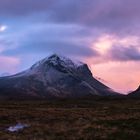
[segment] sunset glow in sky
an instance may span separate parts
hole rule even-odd
[[[86,62],[89,66],[93,74],[93,76],[101,78],[105,84],[118,91],[123,92],[127,92],[136,89],[140,83],[140,15],[139,17],[140,9],[140,0],[66,0],[0,0],[0,74],[7,73],[13,74],[29,68],[33,63],[53,53],[56,53]]]

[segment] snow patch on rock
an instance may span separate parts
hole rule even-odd
[[[58,54],[54,54],[50,56],[49,56],[44,59],[43,59],[32,66],[32,69],[39,67],[41,65],[46,63],[47,62],[53,64],[54,66],[58,66],[56,65],[61,64],[63,66],[69,68],[67,67],[74,68],[78,67],[85,64],[79,61],[73,60],[72,60],[63,56],[57,55]]]

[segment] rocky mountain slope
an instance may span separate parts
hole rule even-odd
[[[0,80],[0,97],[7,98],[27,98],[31,97],[44,98],[52,98],[56,97],[56,98],[81,97],[92,95],[105,96],[116,95],[116,93],[108,87],[103,84],[97,80],[92,76],[92,74],[87,65],[81,62],[72,61],[72,60],[65,57],[54,54],[40,61],[35,64],[29,69],[15,75],[5,77],[1,77]]]

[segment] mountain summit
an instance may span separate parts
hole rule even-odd
[[[55,54],[52,55],[36,63],[29,69],[15,75],[0,78],[0,97],[6,98],[7,97],[11,98],[18,97],[28,98],[29,97],[50,98],[66,98],[73,97],[71,98],[80,97],[95,95],[101,96],[116,95],[116,93],[93,77],[92,74],[87,65],[81,62],[76,61],[72,61],[71,59]]]

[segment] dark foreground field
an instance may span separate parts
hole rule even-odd
[[[90,99],[78,100],[63,100],[59,101],[55,100],[49,101],[5,101],[0,101],[0,140],[68,140],[127,140],[140,140],[140,100],[136,99],[98,99],[94,100]],[[11,133],[6,130],[9,126],[16,124],[18,122],[25,123],[31,126],[23,130],[15,133]]]

